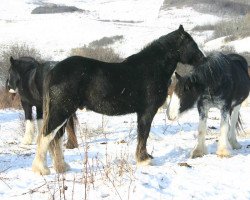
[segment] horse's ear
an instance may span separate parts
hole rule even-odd
[[[185,32],[184,31],[183,25],[180,25],[179,27],[179,31],[181,32]]]
[[[14,65],[15,61],[13,57],[11,55],[10,60],[11,65]]]
[[[177,72],[176,72],[175,71],[175,75],[178,81],[179,80],[182,78]]]

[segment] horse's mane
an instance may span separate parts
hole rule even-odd
[[[35,58],[28,56],[23,56],[18,59],[20,60],[30,62],[38,62]]]
[[[215,52],[206,57],[206,59],[204,63],[194,69],[194,73],[193,73],[187,78],[192,81],[191,82],[195,80],[195,81],[203,84],[209,86],[218,84],[222,78],[222,77],[229,76],[224,69],[225,67],[230,66],[230,62],[229,58],[225,55],[221,53],[217,52]]]
[[[37,69],[40,65],[40,64],[35,58],[26,56],[22,56],[24,57],[20,57],[16,60],[19,61],[19,68],[24,74],[31,70]]]
[[[178,33],[178,30],[176,30],[166,35],[162,36],[159,38],[150,43],[146,46],[139,52],[128,57],[124,60],[126,62],[131,61],[135,59],[144,59],[153,58],[166,55],[167,50],[173,54],[171,51],[177,41],[177,38],[176,37]],[[176,41],[176,42],[174,42],[172,41]]]

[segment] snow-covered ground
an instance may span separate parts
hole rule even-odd
[[[80,111],[76,112],[80,122],[81,132],[78,126],[78,138],[80,145],[79,149],[65,150],[65,160],[71,165],[71,170],[63,175],[59,175],[51,168],[52,174],[42,177],[34,174],[31,170],[31,164],[34,157],[36,145],[26,146],[20,144],[23,133],[22,111],[8,110],[0,111],[0,199],[54,199],[64,199],[62,189],[66,187],[65,193],[66,199],[84,199],[85,177],[88,176],[87,191],[87,199],[153,199],[157,200],[162,199],[237,199],[246,200],[250,198],[250,151],[249,124],[250,110],[249,106],[241,109],[246,132],[239,135],[239,141],[243,146],[241,150],[234,150],[231,158],[219,158],[215,154],[219,132],[219,111],[215,109],[209,113],[207,142],[209,154],[201,158],[189,159],[190,152],[195,145],[196,140],[198,116],[197,110],[193,109],[187,113],[177,122],[171,122],[167,120],[164,110],[156,115],[153,122],[148,143],[148,150],[154,157],[153,166],[136,167],[134,155],[136,146],[136,115],[133,114],[119,117],[107,117],[92,112]],[[88,150],[88,158],[87,173],[84,163],[86,142],[87,140]],[[180,163],[186,163],[190,166],[180,166]],[[51,167],[51,160],[49,159],[47,164]],[[88,136],[85,141],[86,132]]]
[[[209,154],[201,158],[189,159],[190,152],[195,145],[197,130],[198,115],[195,108],[184,115],[178,122],[171,122],[166,119],[164,110],[156,115],[153,122],[148,143],[148,150],[155,158],[152,166],[137,167],[135,163],[136,133],[136,115],[134,114],[119,117],[108,117],[91,112],[77,111],[80,123],[77,134],[80,145],[79,149],[65,150],[65,160],[71,165],[71,170],[63,175],[58,175],[51,169],[52,175],[42,177],[34,174],[31,170],[31,164],[34,157],[36,145],[27,146],[21,145],[20,141],[24,133],[23,112],[16,110],[0,110],[0,199],[35,199],[84,199],[86,190],[87,199],[144,199],[213,199],[224,200],[233,199],[250,200],[250,130],[250,107],[242,107],[242,116],[246,133],[242,133],[239,137],[240,142],[244,147],[240,150],[235,150],[230,158],[219,158],[215,155],[217,142],[216,141],[219,134],[219,110],[212,110],[209,114],[207,142]],[[111,46],[124,57],[139,51],[143,46],[162,35],[179,28],[179,24],[183,24],[185,29],[190,32],[199,45],[208,49],[219,48],[218,42],[203,44],[212,32],[198,33],[190,31],[194,26],[209,22],[213,23],[221,19],[215,16],[199,13],[191,8],[177,8],[161,9],[163,0],[20,0],[0,0],[0,52],[13,43],[20,43],[24,42],[40,50],[45,56],[57,60],[67,57],[72,48],[79,47],[106,36],[124,35],[124,39]],[[31,10],[44,3],[55,3],[74,6],[90,12],[38,15],[31,15]],[[249,37],[241,41],[235,42],[239,52],[250,51]],[[87,148],[88,159],[86,163],[86,146]],[[51,159],[47,160],[51,167]],[[182,162],[185,166],[180,166]]]

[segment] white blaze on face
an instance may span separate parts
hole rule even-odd
[[[168,114],[168,119],[171,120],[176,120],[179,116],[180,100],[178,96],[174,93],[173,93],[169,104],[168,107],[167,116]]]
[[[12,89],[9,89],[9,92],[14,94],[17,93],[17,88],[16,90]]]

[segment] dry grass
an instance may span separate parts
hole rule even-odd
[[[247,14],[246,16],[239,18],[234,19],[229,21],[223,21],[218,23],[214,25],[214,37],[217,38],[225,36],[227,36],[226,42],[227,41],[231,41],[237,39],[246,37],[250,36],[250,14]]]
[[[0,109],[13,108],[19,109],[21,108],[20,97],[18,94],[14,96],[7,91],[6,92],[5,88],[0,88]]]
[[[163,8],[174,7],[182,7],[187,6],[192,7],[197,10],[204,13],[209,13],[223,15],[244,15],[250,12],[250,4],[249,0],[165,0],[163,4]]]
[[[243,17],[239,17],[228,21],[222,21],[217,23],[213,25],[211,24],[207,24],[199,26],[196,26],[192,29],[195,31],[202,31],[213,30],[214,32],[212,39],[218,38],[221,37],[226,37],[224,41],[227,42],[228,42],[242,38],[249,37],[250,35],[250,13]]]
[[[4,85],[8,72],[8,70],[10,66],[10,61],[9,61],[11,56],[16,59],[20,57],[24,57],[29,56],[34,58],[38,60],[39,61],[43,60],[42,57],[41,53],[36,49],[34,47],[30,47],[28,44],[24,43],[15,43],[11,45],[7,49],[1,52],[0,53],[0,65],[1,63],[0,72],[0,83],[3,82],[0,85]]]
[[[89,45],[89,47],[95,48],[98,47],[103,47],[113,44],[118,41],[122,40],[123,38],[123,36],[121,35],[115,35],[117,36],[108,37],[104,37],[98,40],[92,41]]]
[[[122,60],[122,58],[116,53],[115,53],[113,49],[108,47],[104,48],[105,47],[100,47],[82,46],[84,47],[76,48],[72,49],[71,51],[71,55],[76,55],[91,58],[96,59],[101,61],[110,62],[121,62]]]

